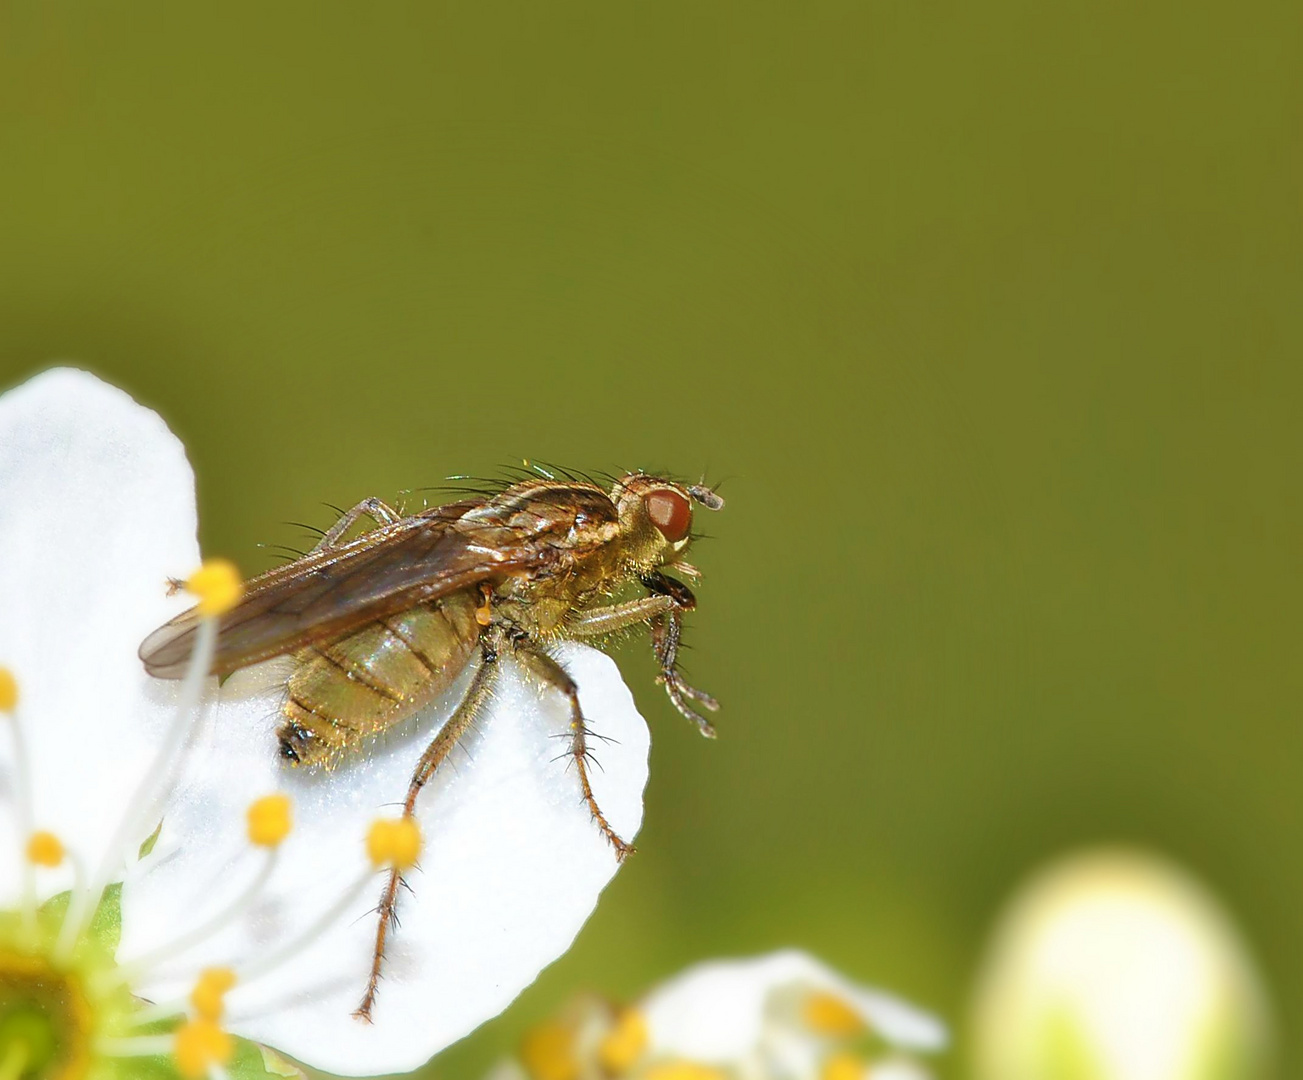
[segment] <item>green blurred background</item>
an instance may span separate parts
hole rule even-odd
[[[705,744],[663,701],[642,643],[621,658],[655,736],[646,830],[576,946],[506,1013],[434,1064],[430,1077],[471,1077],[576,987],[631,995],[692,960],[794,943],[959,1020],[989,922],[1017,879],[1048,856],[1093,840],[1135,840],[1172,854],[1213,886],[1237,915],[1263,962],[1294,1063],[1303,1051],[1292,1021],[1303,1007],[1303,666],[1299,661],[1303,347],[1303,21],[1296,0],[1240,4],[939,3],[410,5],[83,5],[55,2],[0,4],[0,385],[67,357],[86,364],[160,410],[186,442],[198,474],[203,544],[253,572],[273,562],[259,542],[302,542],[288,521],[329,522],[322,501],[345,504],[534,456],[590,468],[661,467],[725,480],[728,505],[695,557],[706,574],[690,629],[690,674],[724,701],[718,744]]]

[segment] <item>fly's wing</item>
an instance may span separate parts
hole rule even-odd
[[[551,506],[538,513],[513,506],[498,512],[490,505],[456,518],[437,510],[375,529],[345,545],[314,553],[251,580],[237,606],[221,617],[212,673],[222,674],[344,632],[489,579],[517,573],[540,573],[582,553],[571,544],[559,543],[572,533],[574,517]],[[149,674],[164,678],[179,678],[184,674],[194,645],[199,619],[193,608],[156,630],[142,644],[139,654]]]

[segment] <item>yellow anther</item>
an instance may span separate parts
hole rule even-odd
[[[643,1080],[727,1080],[726,1074],[720,1068],[689,1062],[677,1062],[652,1066],[642,1074]]]
[[[864,1080],[868,1072],[866,1063],[856,1055],[848,1052],[838,1052],[826,1059],[821,1068],[819,1075],[820,1080]]]
[[[0,666],[0,712],[11,712],[16,708],[18,700],[18,684],[12,672],[7,668]]]
[[[575,1080],[580,1074],[580,1066],[575,1053],[574,1034],[570,1026],[554,1021],[548,1021],[534,1027],[526,1033],[520,1045],[519,1058],[531,1080]]]
[[[645,1020],[636,1009],[628,1008],[621,1013],[614,1027],[599,1044],[599,1058],[602,1066],[609,1074],[620,1075],[630,1070],[642,1055],[648,1044],[649,1038]]]
[[[214,1021],[199,1017],[182,1025],[177,1029],[173,1051],[178,1071],[188,1080],[202,1080],[208,1076],[213,1066],[223,1066],[229,1063],[234,1054],[235,1044],[233,1038]]]
[[[377,867],[386,866],[404,870],[414,865],[419,857],[422,843],[419,825],[411,818],[378,819],[371,825],[367,838],[367,852],[373,864]]]
[[[804,1003],[802,1017],[807,1026],[818,1034],[836,1037],[848,1037],[862,1033],[866,1026],[861,1014],[843,999],[831,993],[818,991],[809,994]]]
[[[233,563],[225,559],[216,558],[206,560],[185,582],[186,590],[198,597],[198,612],[204,616],[219,616],[234,607],[242,595],[244,588],[241,578]]]
[[[196,1014],[199,1018],[215,1023],[222,1017],[225,1007],[225,995],[236,985],[237,977],[231,969],[223,967],[206,968],[201,972],[191,993],[190,1000]]]
[[[289,796],[282,794],[272,794],[255,800],[249,807],[247,814],[249,840],[254,846],[269,847],[276,847],[287,837],[292,828],[291,809],[292,805]]]
[[[29,838],[26,850],[27,858],[32,864],[51,868],[59,866],[63,862],[66,853],[64,846],[57,836],[47,831],[35,831]]]

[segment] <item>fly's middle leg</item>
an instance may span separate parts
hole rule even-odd
[[[622,860],[634,851],[633,845],[622,839],[611,826],[599,806],[592,790],[588,769],[590,754],[586,739],[590,733],[580,706],[577,685],[560,664],[545,653],[526,643],[519,643],[516,655],[525,669],[545,685],[563,694],[569,702],[571,716],[570,727],[570,750],[579,778],[583,799],[600,831],[614,849],[618,860]]]
[[[479,711],[491,696],[493,683],[497,673],[498,648],[486,636],[482,650],[482,659],[462,700],[422,755],[413,772],[403,806],[403,818],[413,816],[420,792],[461,739],[471,728]],[[371,969],[363,997],[353,1016],[369,1023],[378,992],[388,938],[395,923],[399,890],[404,885],[400,870],[392,869],[388,874],[377,909],[378,921]]]

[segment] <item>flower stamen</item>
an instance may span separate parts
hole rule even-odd
[[[107,1037],[96,1040],[94,1044],[94,1051],[100,1056],[113,1058],[160,1057],[171,1054],[175,1043],[174,1037],[170,1035],[144,1035],[123,1037]]]
[[[419,826],[412,817],[404,817],[393,819],[378,819],[371,825],[367,838],[367,851],[375,869],[388,868],[403,870],[411,868],[419,858],[422,841]]]
[[[821,1067],[819,1076],[821,1080],[862,1080],[869,1072],[867,1063],[853,1053],[846,1051],[839,1051],[827,1058]]]
[[[16,710],[18,699],[18,686],[15,677],[7,668],[0,667],[0,712],[12,713]]]
[[[33,865],[48,868],[55,868],[61,864],[66,856],[66,850],[57,836],[47,831],[39,830],[32,833],[29,838],[26,851],[27,861]]]
[[[827,991],[813,991],[806,997],[802,1010],[802,1019],[811,1030],[822,1035],[837,1037],[851,1037],[862,1033],[866,1026],[861,1014],[851,1005],[840,997]]]
[[[184,748],[198,727],[194,721],[216,648],[218,616],[237,601],[243,586],[231,586],[234,568],[223,560],[207,560],[186,584],[199,597],[202,617],[197,628],[190,660],[179,690],[174,716],[152,764],[122,818],[88,887],[74,892],[55,947],[54,956],[65,963],[87,929],[107,885],[120,870],[126,849],[150,831],[176,784]]]
[[[604,1069],[612,1075],[622,1075],[630,1070],[642,1055],[649,1043],[649,1034],[645,1019],[637,1009],[628,1008],[621,1013],[614,1027],[602,1040],[598,1048],[598,1057]]]
[[[214,936],[245,912],[262,891],[275,870],[279,848],[291,830],[291,801],[287,795],[277,793],[255,800],[248,809],[248,839],[253,846],[265,849],[266,856],[259,871],[232,903],[195,929],[121,966],[114,976],[121,982],[130,981],[160,964],[183,954],[196,945]],[[157,1006],[144,1010],[148,1015],[147,1023],[159,1018]],[[174,1015],[178,1010],[169,1003],[163,1016]]]
[[[228,559],[211,558],[204,561],[200,568],[192,573],[183,586],[186,590],[196,596],[198,613],[205,618],[213,618],[224,614],[236,605],[244,592],[244,586],[237,569]]]
[[[237,984],[247,985],[279,968],[313,945],[328,929],[354,905],[373,879],[376,869],[408,869],[419,857],[421,842],[419,827],[411,818],[382,818],[374,821],[365,839],[370,865],[303,933],[280,949],[232,970],[220,969],[230,975],[231,983],[221,991],[223,1010],[225,994]],[[130,979],[143,969],[173,956],[213,933],[239,914],[270,872],[277,850],[271,847],[263,872],[237,902],[207,924],[171,945],[162,948],[120,969]],[[256,801],[249,809],[249,832],[251,842],[256,842],[255,833],[270,843],[277,835],[282,840],[288,829],[266,827],[269,823],[288,822],[289,800],[280,794]],[[152,1023],[186,1013],[188,1004],[181,1000],[173,1000],[142,1008],[132,1019],[138,1024]],[[193,993],[189,1003],[202,1016]]]
[[[247,984],[275,970],[308,948],[357,901],[372,880],[372,872],[368,870],[343,892],[337,900],[301,935],[279,950],[238,969],[239,979],[242,984]]]
[[[225,1010],[225,996],[236,984],[237,976],[230,968],[216,967],[206,969],[201,973],[191,994],[190,1000],[195,1013],[198,1017],[215,1022],[220,1020]]]
[[[210,1075],[214,1066],[219,1068],[228,1064],[234,1055],[235,1045],[233,1037],[214,1021],[203,1018],[197,1018],[182,1025],[176,1032],[173,1052],[178,1071],[188,1080],[199,1080]]]
[[[576,1054],[574,1034],[568,1025],[555,1021],[547,1021],[534,1027],[525,1034],[519,1049],[520,1060],[531,1080],[572,1080],[580,1074],[580,1064]]]
[[[252,845],[274,849],[284,841],[292,829],[291,801],[288,795],[277,793],[255,800],[249,807],[247,816],[249,841]]]
[[[29,754],[18,710],[19,692],[17,680],[8,668],[0,666],[0,712],[8,718],[14,757],[14,787],[19,836],[30,837],[34,831],[34,807]],[[29,858],[24,858],[21,906],[24,932],[30,937],[36,934],[36,897],[34,867]]]
[[[310,946],[356,902],[371,881],[375,869],[409,869],[420,855],[421,839],[419,827],[412,818],[380,819],[372,823],[366,838],[367,852],[372,864],[305,932],[280,950],[239,969],[240,983],[248,983],[278,968]]]
[[[645,1080],[727,1080],[725,1073],[720,1069],[706,1065],[685,1061],[654,1065],[644,1073]]]

